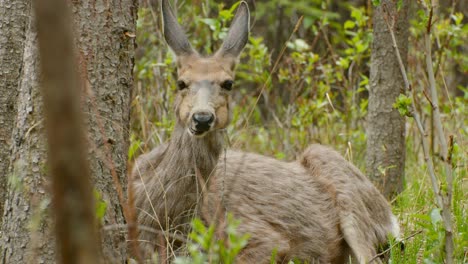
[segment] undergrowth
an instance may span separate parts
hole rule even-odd
[[[308,145],[315,142],[331,145],[364,171],[369,64],[372,35],[369,8],[343,4],[338,12],[324,1],[297,1],[285,3],[278,1],[257,4],[257,21],[238,67],[233,99],[233,118],[228,130],[231,147],[273,156],[279,159],[292,160]],[[453,210],[455,247],[455,263],[468,263],[468,193],[466,143],[468,124],[466,117],[468,110],[468,87],[464,86],[453,87],[447,80],[457,78],[457,71],[467,74],[468,62],[462,46],[468,41],[468,27],[463,22],[463,15],[452,8],[441,12],[434,26],[435,65],[445,132],[455,137]],[[168,52],[158,23],[159,13],[148,7],[142,7],[139,12],[137,41],[136,80],[135,98],[132,104],[132,129],[130,159],[168,140],[174,124],[173,102],[175,91],[175,68],[172,54]],[[400,220],[406,251],[392,250],[390,263],[443,263],[443,230],[440,213],[435,203],[421,149],[419,136],[411,119],[407,119],[405,185],[404,191],[392,202],[393,210]],[[178,9],[180,21],[188,33],[195,48],[205,54],[217,49],[221,43],[233,14],[234,8],[212,3],[200,5],[187,0]],[[230,263],[247,241],[247,237],[240,236],[233,231],[239,223],[229,218],[227,241],[217,241],[213,234],[215,226],[206,227],[196,218],[188,242],[188,256],[178,259],[176,263]],[[427,84],[425,72],[422,34],[426,20],[424,13],[417,10],[411,20],[408,71],[425,125],[431,132],[430,107],[422,91]],[[283,28],[284,40],[281,44],[268,42],[256,27],[267,33],[276,30],[269,15],[276,4],[281,5],[294,21],[289,28]],[[404,114],[405,98],[400,98],[395,106]],[[440,164],[435,168],[440,175],[444,173]],[[300,14],[305,16],[301,23],[297,24]],[[300,27],[292,36],[294,26]],[[271,71],[277,63],[277,71]],[[285,50],[280,54],[278,47]]]

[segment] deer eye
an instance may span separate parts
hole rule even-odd
[[[231,90],[233,85],[233,81],[231,80],[227,80],[225,81],[221,84],[221,86],[222,88],[229,91]]]
[[[179,90],[182,90],[187,88],[188,86],[184,81],[180,80],[177,81],[177,86]]]

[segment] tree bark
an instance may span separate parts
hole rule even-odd
[[[72,9],[75,20],[75,28],[79,33],[77,38],[81,68],[82,81],[84,85],[84,109],[87,120],[90,150],[88,155],[90,159],[90,165],[96,190],[100,192],[107,208],[103,221],[103,226],[125,224],[123,212],[123,194],[117,185],[126,186],[127,163],[131,91],[133,84],[133,73],[136,23],[137,15],[137,0],[98,1],[84,0],[72,2]],[[111,263],[124,263],[126,256],[126,245],[124,235],[119,231],[103,233],[102,241],[104,257]]]
[[[106,204],[106,210],[101,225],[120,225],[125,223],[121,203],[123,196],[117,185],[126,186],[126,168],[128,144],[129,111],[131,90],[133,83],[134,32],[137,13],[136,0],[96,1],[85,0],[69,2],[74,16],[75,38],[77,45],[83,87],[82,106],[88,128],[88,155],[95,188]],[[16,124],[13,130],[10,165],[6,175],[12,175],[6,197],[0,244],[0,263],[55,263],[55,244],[50,231],[52,226],[49,215],[50,190],[46,175],[50,169],[46,165],[43,124],[43,107],[38,82],[38,59],[37,40],[31,11],[28,7],[24,14],[28,26],[25,35],[24,53],[21,60],[21,74],[18,74],[17,81],[9,78],[10,92],[17,89],[18,96],[16,101],[17,113],[12,122]],[[124,263],[126,258],[126,244],[124,235],[119,231],[102,232],[102,243],[104,258],[109,263]],[[5,73],[5,64],[1,64],[0,72]]]
[[[16,113],[16,100],[18,92],[16,88],[20,78],[23,65],[22,61],[26,34],[26,28],[28,20],[28,14],[30,7],[29,1],[23,0],[0,0],[0,75],[0,227],[2,222],[3,212],[3,205],[6,197],[8,173],[10,158],[11,139]]]
[[[395,5],[395,1],[389,0],[382,0],[379,6],[374,9],[373,20],[373,40],[371,56],[369,100],[368,111],[367,144],[367,155],[366,159],[368,175],[387,198],[392,198],[402,190],[404,177],[405,147],[405,120],[393,106],[398,96],[404,89],[404,81],[395,54],[386,20],[390,23],[395,19],[394,28],[399,49],[405,66],[408,48],[409,24],[410,0],[403,0],[400,11]]]
[[[54,252],[54,242],[50,233],[50,224],[48,220],[48,208],[50,201],[48,194],[48,185],[45,178],[47,168],[45,164],[46,158],[46,152],[43,137],[43,106],[38,81],[38,69],[37,36],[32,16],[33,12],[29,9],[25,16],[30,17],[27,28],[22,61],[23,66],[19,80],[11,89],[17,89],[18,93],[17,103],[17,113],[13,132],[11,156],[9,170],[10,182],[5,203],[4,214],[2,226],[3,235],[0,244],[0,259],[4,264],[15,263],[53,263],[55,259]]]

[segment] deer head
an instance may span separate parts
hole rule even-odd
[[[177,93],[175,110],[178,123],[185,127],[190,135],[203,138],[209,132],[225,128],[231,120],[230,103],[230,94],[233,87],[235,66],[242,50],[248,41],[250,16],[247,2],[241,1],[228,33],[220,49],[211,56],[206,57],[199,54],[193,49],[185,33],[173,13],[168,0],[162,0],[161,8],[163,21],[164,38],[176,57],[178,78],[177,85]]]

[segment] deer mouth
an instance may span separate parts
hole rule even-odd
[[[203,137],[209,130],[202,131],[194,129],[190,127],[189,126],[188,132],[189,130],[189,134],[193,135],[191,136],[199,137]]]

